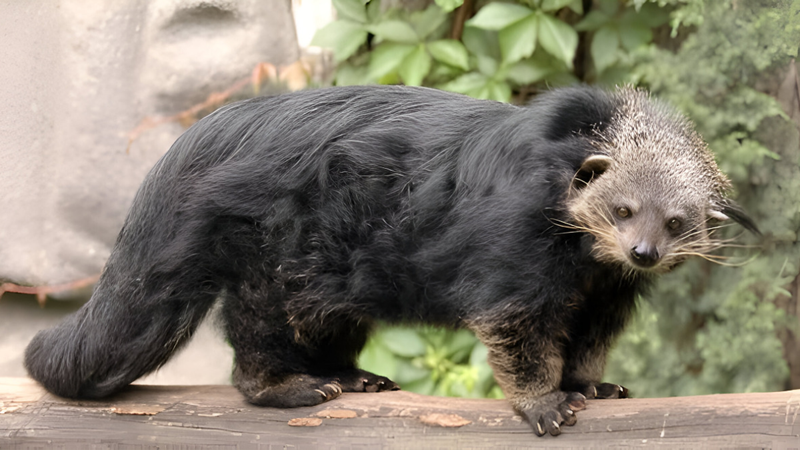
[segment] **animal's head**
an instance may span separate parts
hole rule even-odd
[[[713,237],[714,229],[723,221],[730,219],[741,224],[751,232],[758,233],[757,227],[738,205],[727,197],[731,183],[718,168],[710,151],[688,121],[665,106],[652,101],[644,91],[623,89],[611,95],[616,111],[609,124],[591,137],[597,151],[583,161],[572,182],[569,200],[569,210],[574,226],[595,236],[592,253],[597,260],[622,266],[633,272],[663,273],[693,255],[710,258],[709,252],[721,245]]]

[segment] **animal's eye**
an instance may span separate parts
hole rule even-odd
[[[618,207],[615,212],[617,216],[621,218],[625,218],[630,217],[631,213],[629,209],[625,207]]]
[[[681,222],[680,220],[676,218],[671,218],[667,223],[667,227],[672,230],[676,230],[681,226]]]

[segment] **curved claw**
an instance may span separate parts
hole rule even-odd
[[[629,394],[628,389],[620,385],[615,384],[611,383],[602,383],[596,386],[596,392],[597,390],[596,398],[601,399],[609,399],[624,398],[628,398]]]
[[[586,398],[583,394],[576,392],[567,393],[559,391],[544,395],[533,401],[529,407],[520,411],[532,426],[534,433],[538,436],[543,436],[547,434],[554,436],[561,434],[562,430],[562,425],[571,426],[577,422],[576,412],[586,408]]]

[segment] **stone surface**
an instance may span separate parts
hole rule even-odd
[[[165,124],[141,134],[126,153],[128,133],[146,117],[170,116],[206,99],[210,93],[223,90],[249,74],[259,61],[285,66],[299,58],[289,0],[123,0],[112,2],[97,0],[0,0],[0,61],[4,62],[0,80],[0,280],[32,285],[65,283],[99,273],[113,244],[134,194],[145,174],[184,129],[177,123]]]

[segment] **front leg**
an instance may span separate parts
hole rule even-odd
[[[576,422],[575,412],[585,408],[585,396],[578,392],[566,392],[560,389],[564,364],[562,335],[553,332],[552,324],[532,323],[536,320],[524,315],[513,317],[496,318],[488,322],[473,325],[473,329],[489,350],[488,360],[494,371],[496,380],[516,411],[529,422],[538,436],[548,433],[554,436],[560,434],[562,425],[573,426]],[[538,315],[530,315],[534,317],[542,317]]]
[[[605,363],[605,358],[608,351],[608,346],[597,343],[581,343],[575,342],[569,347],[567,360],[565,363],[561,385],[561,390],[580,392],[587,398],[591,399],[595,398],[602,399],[627,398],[629,394],[628,389],[618,384],[601,382]]]
[[[634,293],[620,288],[607,291],[599,289],[584,300],[583,307],[571,320],[569,345],[565,350],[565,360],[560,389],[581,392],[588,398],[610,399],[628,397],[628,389],[617,384],[602,383],[606,357],[614,340],[623,329],[633,309]]]
[[[578,326],[574,327],[571,332],[572,339],[564,352],[566,357],[563,368],[561,384],[561,390],[580,392],[590,399],[596,398],[601,399],[628,398],[628,389],[620,385],[602,382],[606,357],[616,333],[612,333],[603,326],[604,322],[599,320],[594,322],[587,318],[586,320],[578,321]]]

